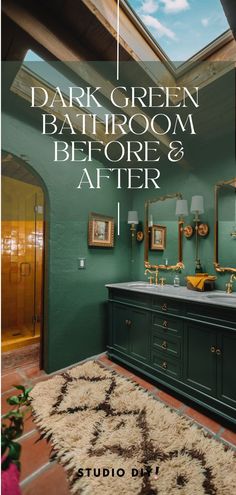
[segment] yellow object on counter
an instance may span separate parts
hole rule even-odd
[[[198,273],[198,274],[186,277],[186,280],[192,284],[192,286],[200,290],[203,290],[205,282],[208,281],[214,281],[218,277],[209,275],[206,273]]]

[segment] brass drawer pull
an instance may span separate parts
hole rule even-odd
[[[161,345],[162,349],[167,349],[167,341],[163,341]]]
[[[216,347],[215,346],[211,346],[210,349],[211,353],[215,353],[216,351]]]
[[[218,356],[221,355],[221,349],[217,348],[216,351],[215,351]]]
[[[164,311],[168,311],[168,307],[167,303],[164,303],[161,308],[163,312]]]
[[[129,328],[132,324],[132,321],[128,319],[127,320],[126,318],[125,323]]]
[[[167,369],[167,363],[165,360],[162,364],[162,368],[164,369]]]
[[[164,320],[162,326],[167,329],[168,327],[168,321],[166,320]]]

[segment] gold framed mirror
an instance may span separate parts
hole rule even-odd
[[[145,202],[145,237],[144,260],[144,264],[145,268],[161,270],[179,270],[184,268],[182,249],[183,222],[177,218],[175,212],[177,199],[182,199],[181,193],[175,193],[158,197],[154,199]]]
[[[214,264],[216,272],[229,272],[236,273],[236,177],[235,177],[227,181],[218,182],[215,186],[215,227],[214,250]]]

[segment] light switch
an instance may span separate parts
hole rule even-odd
[[[86,267],[86,259],[87,258],[81,257],[79,258],[78,259],[78,269],[85,269]]]

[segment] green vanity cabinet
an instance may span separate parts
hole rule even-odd
[[[219,399],[227,404],[236,410],[236,363],[236,332],[232,332],[228,330],[222,332],[218,335],[217,346],[219,350],[217,357],[217,395]]]
[[[136,359],[145,362],[149,362],[150,345],[149,326],[150,328],[149,320],[150,314],[142,308],[128,307],[122,304],[114,303],[111,309],[112,327],[112,344],[114,348],[126,355],[132,356]]]
[[[236,333],[229,330],[225,331],[206,325],[186,322],[185,350],[184,371],[184,378],[185,382],[197,389],[209,395],[217,397],[220,400],[236,408],[236,374],[235,370],[236,354]]]
[[[129,351],[129,329],[130,313],[125,306],[114,304],[111,309],[112,311],[113,330],[112,335],[112,343],[115,349],[119,350],[127,355]]]
[[[163,294],[158,294],[146,291],[142,292],[129,290],[120,287],[121,284],[112,284],[109,288],[109,308],[110,314],[108,356],[151,379],[159,386],[163,385],[184,398],[188,398],[235,425],[236,421],[236,308],[207,304],[193,303],[186,298],[176,299]]]
[[[201,324],[187,321],[185,323],[185,338],[184,381],[189,385],[209,395],[214,396],[216,393],[216,351],[217,347],[216,338],[216,333],[213,327]]]

